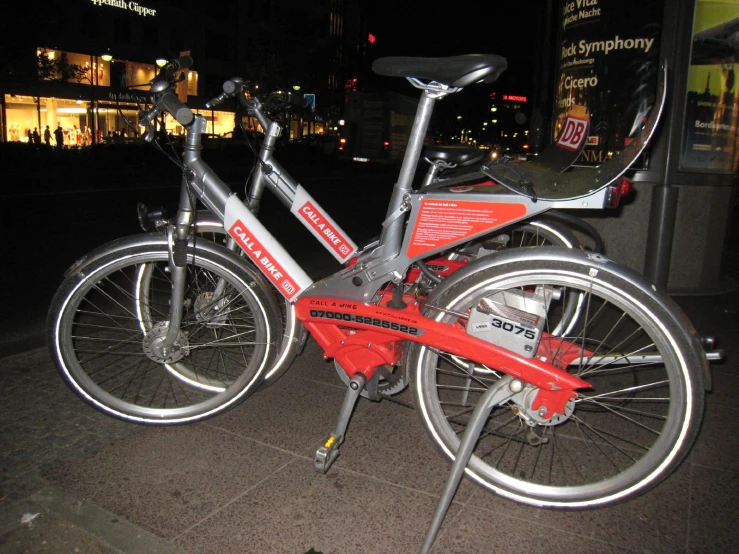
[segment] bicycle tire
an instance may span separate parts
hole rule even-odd
[[[512,250],[474,262],[432,293],[427,303],[452,312],[428,311],[437,321],[459,321],[458,314],[475,307],[481,298],[515,289],[522,296],[533,287],[575,288],[586,295],[586,308],[568,341],[592,349],[589,366],[570,361],[568,369],[591,383],[595,388],[578,392],[579,398],[568,405],[572,411],[558,423],[541,421],[525,403],[510,401],[492,411],[465,473],[484,488],[515,501],[547,508],[591,508],[612,504],[646,492],[667,477],[685,457],[698,432],[702,415],[704,398],[703,381],[708,364],[696,335],[678,307],[668,298],[656,293],[639,275],[600,256],[574,250],[542,247],[523,251]],[[435,446],[452,459],[476,401],[501,373],[490,367],[476,374],[465,361],[415,343],[409,347],[408,364],[414,378],[417,411]],[[563,356],[565,348],[562,336],[549,343],[548,355]],[[553,299],[546,311],[547,317],[565,309]],[[656,350],[657,355],[630,366],[629,362]]]
[[[541,219],[518,224],[501,230],[502,234],[510,230],[511,237],[507,248],[517,248],[547,246],[559,246],[569,248],[581,248],[581,242],[573,232],[566,226],[545,219]]]
[[[263,372],[270,367],[279,343],[281,320],[275,300],[259,275],[228,250],[213,244],[190,246],[187,250],[187,283],[184,313],[179,337],[180,357],[166,363],[152,354],[154,341],[166,334],[171,284],[168,271],[169,253],[165,237],[158,235],[141,235],[115,241],[93,252],[71,269],[52,301],[47,323],[49,345],[52,357],[64,380],[78,396],[107,415],[142,424],[174,424],[200,421],[230,409],[248,397],[261,384]],[[227,286],[218,305],[208,303],[214,282],[223,279]],[[147,295],[149,313],[158,315],[157,327],[152,321],[147,325],[140,312],[142,293]],[[141,274],[154,268],[158,275],[146,292],[139,282]],[[200,382],[229,383],[226,388],[212,389],[194,386],[183,377],[194,378]],[[168,364],[176,364],[189,371],[172,371]]]

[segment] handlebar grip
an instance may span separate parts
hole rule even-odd
[[[175,94],[170,92],[162,95],[159,105],[172,115],[181,125],[186,126],[192,122],[194,117],[192,112],[188,106],[179,100]]]
[[[171,60],[169,60],[162,69],[162,72],[170,75],[177,71],[187,69],[192,66],[193,62],[193,58],[187,55]]]

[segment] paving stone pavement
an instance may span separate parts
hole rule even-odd
[[[342,455],[326,477],[312,470],[311,452],[334,423],[344,392],[331,365],[323,362],[316,345],[310,342],[306,351],[281,381],[227,414],[201,424],[157,430],[114,420],[88,407],[69,390],[54,369],[45,348],[36,348],[0,358],[0,381],[4,395],[0,410],[0,553],[43,552],[119,553],[162,552],[309,552],[413,552],[420,547],[449,467],[431,448],[411,409],[391,403],[360,402]],[[561,513],[516,505],[463,482],[433,552],[565,551],[578,552],[729,552],[739,540],[736,501],[739,491],[739,416],[734,393],[739,391],[736,361],[739,357],[739,294],[731,292],[722,295],[677,298],[699,330],[716,333],[727,352],[727,361],[714,367],[714,389],[708,398],[704,424],[693,453],[678,472],[652,492],[626,504],[591,512]]]

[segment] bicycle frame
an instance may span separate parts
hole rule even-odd
[[[271,190],[338,261],[345,262],[357,253],[357,246],[271,155],[282,128],[267,118],[256,100],[250,109],[267,131],[250,189],[248,207],[225,185],[201,158],[201,134],[206,130],[205,118],[196,115],[188,128],[183,162],[190,169],[183,180],[183,205],[177,227],[182,230],[192,216],[188,188],[222,221],[227,232],[283,296],[295,305],[297,316],[322,347],[326,356],[335,358],[350,377],[359,373],[370,379],[380,365],[397,363],[401,354],[400,342],[409,340],[459,355],[488,366],[499,368],[540,388],[548,409],[559,413],[577,389],[589,387],[588,383],[566,372],[567,360],[558,368],[534,358],[525,358],[468,334],[463,327],[437,322],[421,313],[421,306],[415,298],[399,293],[408,268],[415,262],[487,234],[495,230],[554,208],[603,208],[607,203],[612,178],[576,197],[540,199],[522,193],[513,186],[492,186],[492,182],[413,191],[411,185],[435,102],[454,91],[437,84],[425,84],[409,79],[422,93],[398,180],[394,188],[379,242],[359,252],[355,263],[315,283],[255,216],[264,188]],[[639,153],[649,139],[665,102],[663,93],[644,134],[638,139]],[[579,356],[590,355],[574,343],[571,350]],[[612,164],[620,177],[629,164]],[[393,283],[397,292],[391,297],[386,284]],[[579,133],[578,140],[585,141],[587,127]],[[568,149],[582,146],[570,143]]]
[[[247,85],[236,78],[225,83],[223,97],[237,97],[268,131],[250,181],[247,202],[242,202],[201,158],[205,118],[194,114],[174,95],[175,72],[193,61],[187,56],[168,62],[152,82],[153,107],[139,115],[151,140],[156,116],[167,110],[186,130],[179,212],[162,233],[123,238],[99,248],[75,264],[52,301],[49,316],[51,353],[63,377],[78,395],[108,414],[142,423],[165,424],[202,420],[232,407],[266,383],[264,374],[282,354],[285,370],[296,354],[294,329],[306,336],[299,320],[337,366],[347,387],[336,425],[315,452],[314,467],[324,474],[336,459],[359,395],[375,401],[402,391],[414,377],[415,406],[433,441],[455,464],[437,512],[443,514],[464,471],[490,491],[536,506],[578,508],[606,505],[650,489],[672,472],[687,454],[699,428],[703,405],[702,386],[710,380],[705,345],[676,305],[635,272],[601,256],[571,248],[516,248],[491,255],[511,227],[554,208],[613,208],[624,189],[616,181],[642,151],[653,132],[665,101],[664,89],[638,137],[615,158],[595,170],[565,173],[587,138],[589,119],[571,113],[557,142],[557,151],[525,165],[494,162],[459,176],[438,178],[430,172],[421,189],[413,190],[411,184],[435,101],[479,80],[494,81],[507,62],[494,54],[444,58],[382,58],[372,68],[387,76],[421,75],[430,83],[407,78],[423,92],[398,181],[393,190],[379,240],[360,249],[272,155],[282,128],[268,119],[257,100],[241,96]],[[315,283],[256,217],[265,189],[271,190],[336,259],[346,264],[341,270]],[[434,163],[461,163],[469,153],[436,150]],[[208,239],[209,232],[229,234],[228,248],[244,250],[241,258]],[[195,198],[209,208],[208,224],[199,228]],[[440,281],[422,259],[450,277]],[[450,259],[469,251],[474,261]],[[287,302],[275,303],[274,287]],[[265,279],[243,258],[250,257]],[[501,408],[487,424],[492,407]],[[468,427],[460,443],[459,428]]]

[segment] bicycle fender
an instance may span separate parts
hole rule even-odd
[[[72,264],[64,273],[65,278],[77,273],[84,273],[86,267],[94,261],[128,248],[152,245],[167,247],[167,236],[160,233],[155,232],[134,235],[117,239],[96,248],[84,255]],[[206,240],[201,240],[196,242],[198,248],[226,258],[245,269],[252,278],[256,279],[267,288],[267,283],[257,271],[243,260],[225,247]],[[193,244],[188,244],[188,248],[192,248]]]
[[[481,271],[494,270],[502,274],[513,271],[512,265],[521,262],[540,260],[544,262],[561,261],[580,265],[596,271],[604,270],[636,286],[644,295],[651,298],[679,324],[679,331],[693,347],[688,355],[692,356],[687,362],[703,369],[703,387],[707,390],[711,389],[712,380],[710,366],[704,352],[699,335],[690,321],[679,306],[669,297],[647,281],[645,277],[634,270],[611,260],[602,255],[575,249],[542,246],[534,248],[513,249],[480,258],[471,262],[457,271],[437,285],[427,298],[427,304],[435,305],[441,296],[464,279]]]

